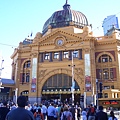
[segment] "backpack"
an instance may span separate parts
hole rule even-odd
[[[91,113],[95,113],[95,108],[93,107],[91,107],[90,111]]]
[[[41,117],[39,113],[37,113],[36,118],[35,120],[41,120]]]
[[[67,117],[63,112],[63,119],[61,120],[70,120],[70,115]]]
[[[67,118],[65,114],[63,112],[63,119],[61,120],[67,120]]]

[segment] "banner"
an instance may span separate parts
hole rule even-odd
[[[85,54],[85,91],[87,92],[91,91],[91,75],[90,62],[90,54]]]
[[[37,58],[33,58],[32,65],[32,75],[31,88],[31,92],[36,92],[36,82],[37,68]]]

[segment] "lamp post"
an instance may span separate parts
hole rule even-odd
[[[17,100],[18,88],[16,88],[15,91],[15,101],[17,105]]]
[[[98,79],[96,79],[96,96],[97,102],[96,100],[97,104],[97,110],[99,106],[98,103],[99,105],[98,97],[99,99],[98,94]]]
[[[74,57],[74,54],[75,50],[73,50],[72,53],[72,64],[67,66],[71,67],[69,66],[71,66],[72,70],[72,84],[71,88],[72,98],[72,103],[74,106],[74,93],[75,87],[74,74],[74,69],[75,65],[74,64],[74,59],[73,61]],[[79,44],[78,44],[77,48],[78,46],[83,44],[83,42],[82,42]],[[70,45],[73,46],[75,44]]]
[[[74,75],[74,67],[75,67],[73,59],[73,50],[72,52],[72,63],[71,67],[72,69],[72,84],[71,88],[72,98],[72,103],[74,106],[74,90],[75,86]],[[70,66],[70,65],[69,64],[69,66]]]
[[[2,71],[4,68],[2,67],[4,60],[2,60],[0,70],[0,90],[1,92],[1,88],[5,88],[3,87],[2,86],[2,81],[1,77]]]

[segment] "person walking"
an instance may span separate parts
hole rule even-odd
[[[11,107],[9,108],[12,110],[17,108],[15,103],[12,103]]]
[[[75,115],[76,111],[74,106],[73,104],[69,110],[72,114],[72,118],[73,116],[72,120],[75,120]]]
[[[115,116],[113,111],[111,111],[110,114],[110,116],[108,120],[118,120]]]
[[[96,111],[93,105],[91,104],[90,108],[89,109],[89,113],[88,120],[95,120],[95,113]]]
[[[3,106],[1,107],[0,108],[0,120],[5,120],[7,113],[10,111],[8,107],[7,109],[7,102],[5,102],[7,101],[3,102]]]
[[[48,120],[54,120],[55,112],[54,103],[53,102],[49,105],[48,110]]]
[[[76,109],[77,111],[77,119],[80,120],[81,114],[81,108],[79,104]]]
[[[64,111],[61,116],[61,120],[66,120],[64,119],[69,120],[73,120],[72,113],[69,111],[67,106],[65,106],[64,109]]]
[[[12,110],[7,114],[6,119],[7,120],[34,120],[34,117],[32,112],[25,109],[25,108],[27,101],[25,96],[20,96],[17,98],[17,102],[18,106],[17,108]]]
[[[84,108],[81,114],[81,116],[82,120],[87,120],[87,113],[85,108]]]
[[[47,114],[47,108],[43,102],[42,108],[44,117],[45,120],[46,120]]]
[[[54,120],[58,120],[58,111],[57,106],[58,105],[54,104],[55,110]]]
[[[34,113],[34,116],[35,120],[44,120],[44,116],[42,112],[41,114],[41,109],[40,108],[35,110],[37,111]]]
[[[99,106],[99,112],[96,113],[95,120],[108,120],[108,117],[106,112],[103,112],[103,106]]]

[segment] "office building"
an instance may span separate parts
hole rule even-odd
[[[107,18],[105,18],[102,25],[104,33],[104,35],[107,35],[108,31],[114,26],[115,28],[119,29],[118,17],[115,16],[117,15],[109,15],[111,16],[107,16]]]

